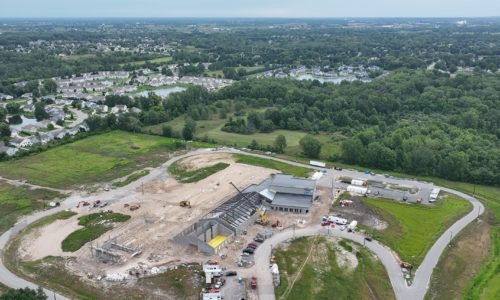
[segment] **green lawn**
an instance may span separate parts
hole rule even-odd
[[[214,140],[220,144],[241,147],[247,147],[254,139],[261,145],[267,146],[268,145],[273,146],[275,140],[278,135],[285,135],[287,142],[287,146],[285,149],[285,154],[292,156],[300,155],[301,151],[299,144],[300,139],[308,133],[299,131],[283,130],[276,130],[270,133],[257,133],[246,135],[222,131],[221,129],[228,119],[212,119],[208,120],[201,120],[197,121],[197,127],[195,135],[198,139],[206,137]],[[323,159],[327,159],[334,155],[340,155],[341,151],[340,142],[333,139],[334,134],[321,133],[315,136],[322,144],[322,148],[320,156]],[[162,126],[166,124],[170,125],[175,132],[181,132],[185,122],[184,117],[182,116],[165,123],[148,127],[147,129],[156,134],[161,134]]]
[[[25,187],[17,187],[6,183],[0,182],[0,234],[4,232],[14,225],[19,217],[33,212],[34,211],[43,209],[48,207],[47,203],[52,199],[62,197],[63,195],[57,192],[41,189],[32,190]]]
[[[190,183],[197,182],[230,166],[229,164],[220,162],[211,166],[206,167],[192,170],[188,170],[182,166],[177,163],[172,164],[168,169],[169,173],[175,176],[178,181],[184,183]]]
[[[62,250],[66,252],[74,252],[80,249],[85,244],[88,242],[96,239],[106,232],[112,229],[111,223],[124,222],[130,219],[130,216],[118,213],[107,212],[105,213],[96,213],[80,217],[78,224],[84,227],[73,232],[66,237],[62,242]]]
[[[150,135],[136,134],[119,131],[114,131],[104,134],[93,136],[54,148],[41,153],[20,159],[0,163],[0,176],[16,179],[25,179],[37,185],[59,188],[73,188],[85,184],[108,181],[125,176],[139,169],[155,166],[167,159],[167,153],[185,146],[177,140]]]
[[[273,169],[280,171],[285,174],[289,174],[293,175],[297,177],[308,177],[312,170],[307,168],[295,166],[285,163],[269,159],[258,157],[246,155],[238,154],[234,154],[235,161],[238,163],[246,164],[268,168]]]
[[[156,63],[163,64],[168,63],[172,61],[172,57],[168,56],[165,56],[156,58],[153,59],[145,60],[129,62],[120,64],[122,66],[128,65],[129,64],[133,66],[141,66],[145,64],[147,62],[152,63]]]
[[[373,208],[389,225],[385,230],[380,231],[374,230],[370,230],[372,235],[398,253],[403,261],[411,262],[416,267],[420,264],[428,250],[441,234],[458,219],[472,209],[470,203],[462,199],[454,198],[449,196],[440,200],[433,206],[426,206],[417,204],[401,203],[390,200],[367,198],[363,200],[365,204]]]
[[[132,174],[122,181],[118,181],[113,183],[112,185],[116,187],[122,187],[127,185],[139,179],[140,178],[145,176],[149,174],[149,172],[148,170],[144,170]]]
[[[305,237],[296,239],[286,248],[277,248],[274,253],[280,272],[281,285],[275,290],[277,299],[297,300],[320,299],[373,299],[370,293],[370,288],[377,299],[395,299],[394,294],[384,267],[374,256],[364,249],[358,246],[358,250],[352,250],[352,243],[344,241],[343,245],[355,252],[359,265],[352,271],[338,265],[336,259],[338,253],[333,244],[324,238]],[[291,286],[294,278],[298,278],[292,288]]]

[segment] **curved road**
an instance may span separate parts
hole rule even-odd
[[[455,223],[447,230],[441,236],[430,249],[416,273],[412,286],[407,286],[397,259],[389,248],[375,241],[367,242],[366,246],[378,256],[387,271],[397,299],[406,300],[422,300],[427,290],[432,272],[438,261],[440,256],[450,241],[450,237],[455,235],[484,212],[484,206],[476,199],[466,194],[451,189],[441,188],[442,190],[459,196],[469,201],[473,206],[473,210]],[[84,200],[88,201],[99,200],[112,203],[120,201],[133,201],[136,194],[135,189],[144,183],[152,180],[168,176],[166,169],[176,161],[191,156],[210,153],[239,153],[271,159],[297,166],[320,170],[324,169],[300,163],[258,154],[244,152],[236,149],[224,148],[216,150],[201,149],[171,158],[145,176],[124,187],[88,197],[76,194],[72,195],[63,202],[60,207],[53,209],[39,212],[22,218],[9,230],[0,236],[0,251],[3,251],[9,240],[21,230],[30,224],[42,218],[63,210],[73,208],[80,201]],[[265,241],[258,249],[255,256],[255,265],[252,269],[256,272],[259,282],[259,296],[260,300],[275,299],[274,288],[269,267],[272,246],[292,238],[294,234],[292,230],[284,230]],[[350,233],[334,228],[322,228],[318,225],[295,230],[295,237],[321,235],[330,235],[351,240],[358,243],[363,243],[364,236],[356,233]],[[0,259],[0,281],[11,288],[21,288],[26,287],[34,288],[38,286],[19,277],[7,270]],[[45,289],[46,294],[57,299],[67,299],[66,297]]]

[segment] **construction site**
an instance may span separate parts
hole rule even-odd
[[[330,201],[317,201],[331,194],[331,189],[316,188],[315,181],[277,174],[276,170],[236,163],[231,154],[206,154],[187,158],[178,162],[187,168],[200,168],[222,162],[230,164],[227,168],[194,183],[180,183],[166,173],[138,187],[123,200],[109,203],[99,200],[87,201],[72,209],[79,214],[66,220],[59,220],[39,229],[36,233],[26,237],[20,249],[21,256],[28,261],[50,256],[76,257],[67,267],[71,272],[92,280],[103,280],[111,282],[128,281],[140,276],[153,275],[184,263],[205,261],[210,257],[222,258],[231,266],[249,267],[253,264],[251,255],[242,255],[242,249],[257,236],[265,238],[272,235],[272,229],[308,224],[319,218]],[[113,228],[100,237],[86,244],[75,252],[63,252],[60,245],[67,235],[80,228],[77,217],[104,210],[116,212],[132,216],[127,222],[114,224]],[[290,201],[284,201],[288,194]]]

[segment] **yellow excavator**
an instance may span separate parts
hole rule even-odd
[[[265,226],[269,224],[269,217],[264,214],[261,210],[257,209],[256,208],[256,212],[259,214],[260,218],[255,222],[258,224]]]

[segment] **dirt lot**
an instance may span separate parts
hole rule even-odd
[[[348,205],[343,207],[336,203],[333,208],[333,214],[347,219],[350,221],[353,220],[357,220],[359,224],[375,229],[380,230],[387,228],[388,224],[384,221],[380,219],[377,213],[372,209],[363,204],[360,197],[356,196],[349,196],[348,198],[353,202]]]
[[[142,263],[148,267],[163,265],[173,261],[201,261],[207,259],[194,249],[187,247],[181,248],[170,239],[218,205],[236,194],[236,190],[228,182],[233,182],[238,188],[244,188],[253,183],[259,183],[270,176],[274,170],[248,165],[234,163],[231,155],[221,154],[212,154],[192,157],[184,160],[180,163],[198,168],[221,162],[231,163],[229,167],[196,183],[182,184],[172,178],[160,179],[144,184],[144,195],[141,187],[136,190],[134,200],[128,204],[140,204],[141,208],[133,212],[124,207],[124,202],[118,202],[105,208],[133,216],[129,221],[119,225],[98,239],[92,242],[93,245],[102,245],[107,239],[116,237],[118,242],[135,248],[140,248],[144,251],[139,257],[131,258],[129,254],[123,253],[122,264],[105,264],[97,262],[91,255],[89,244],[74,253],[65,253],[60,249],[61,241],[70,233],[78,228],[76,216],[67,220],[59,221],[42,228],[35,234],[29,236],[23,243],[21,254],[24,259],[38,259],[49,255],[66,256],[77,256],[77,263],[73,264],[72,268],[79,273],[121,273]],[[90,211],[89,207],[74,208],[81,215],[99,211],[95,209]],[[190,200],[192,208],[181,208],[178,203],[183,200]]]

